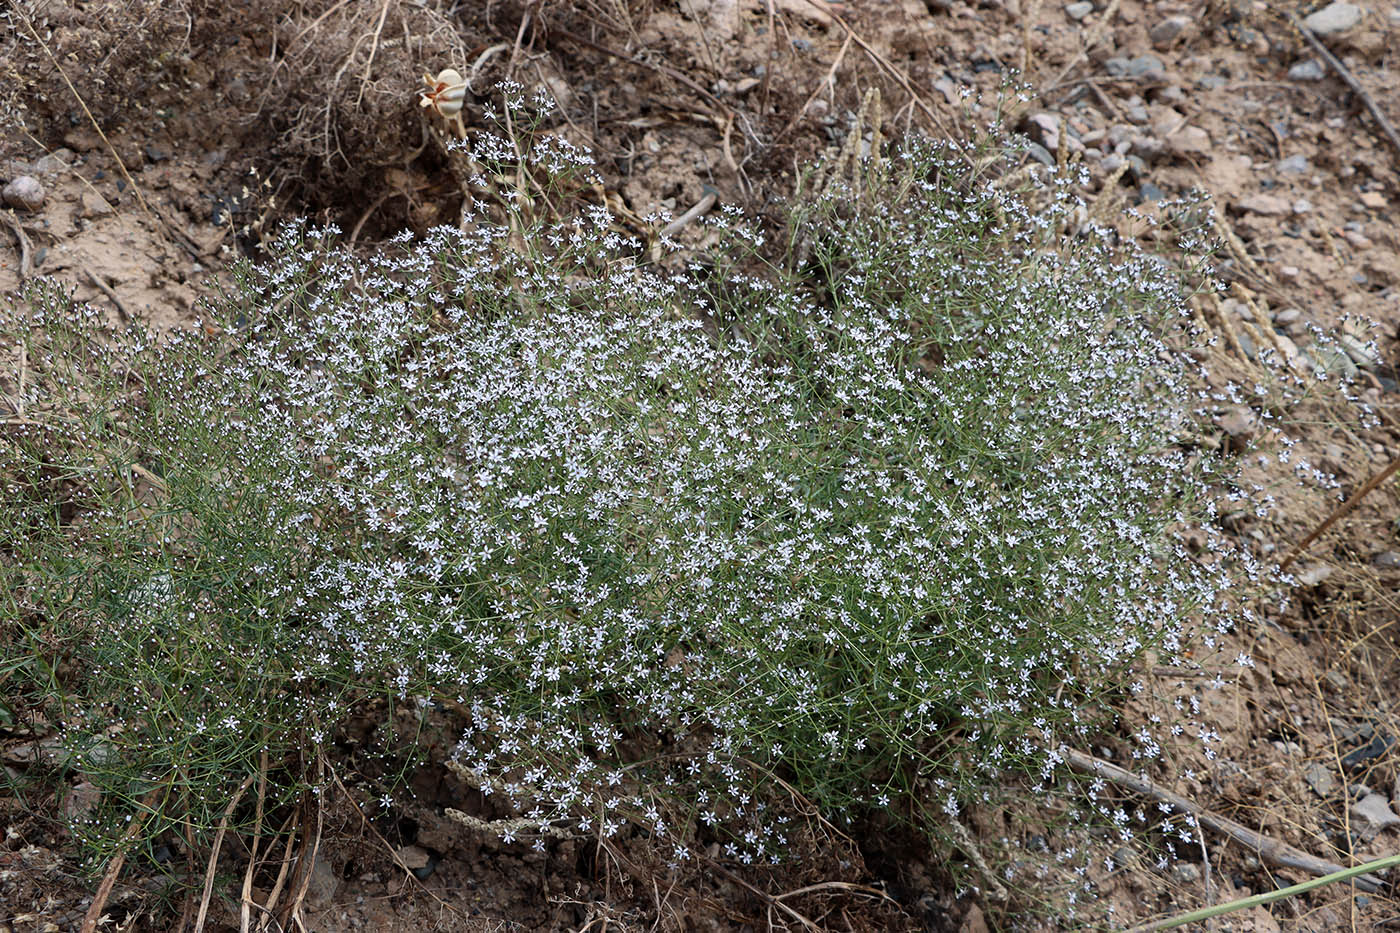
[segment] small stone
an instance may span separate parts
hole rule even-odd
[[[1317,36],[1324,36],[1338,33],[1348,30],[1361,22],[1363,12],[1360,7],[1346,2],[1334,2],[1303,19],[1303,25]]]
[[[1115,56],[1105,60],[1103,64],[1106,72],[1113,77],[1124,77],[1129,74],[1130,60],[1124,57]]]
[[[1387,570],[1393,570],[1400,569],[1400,552],[1391,550],[1377,553],[1372,559],[1372,565],[1378,569]]]
[[[1280,216],[1287,215],[1291,209],[1289,202],[1283,197],[1261,193],[1246,197],[1238,203],[1239,208],[1245,212],[1267,216]]]
[[[1343,238],[1355,249],[1362,251],[1369,249],[1374,245],[1373,241],[1360,232],[1355,230],[1343,230]]]
[[[1369,344],[1349,334],[1342,334],[1337,337],[1337,341],[1347,356],[1361,368],[1373,368],[1379,365],[1381,358],[1373,343]]]
[[[29,175],[20,175],[12,180],[0,191],[0,195],[6,203],[17,210],[28,211],[36,211],[43,207],[45,196],[45,192],[43,187],[37,179]]]
[[[1353,814],[1366,820],[1372,830],[1380,830],[1386,827],[1400,824],[1400,817],[1391,810],[1388,800],[1381,794],[1371,793],[1352,805],[1350,809]]]
[[[1165,76],[1165,67],[1160,59],[1152,55],[1143,55],[1134,58],[1129,61],[1127,69],[1127,74],[1132,77],[1147,79],[1157,79]]]
[[[1313,348],[1313,355],[1324,372],[1346,378],[1353,378],[1358,374],[1358,369],[1355,363],[1343,350],[1329,346],[1318,346]]]
[[[1137,125],[1142,125],[1148,123],[1150,119],[1150,115],[1146,107],[1142,105],[1127,108],[1125,113],[1130,123]]]
[[[1080,21],[1092,13],[1094,9],[1092,2],[1076,2],[1065,5],[1064,10],[1067,16],[1076,21]]]
[[[1318,585],[1330,577],[1334,569],[1329,565],[1319,564],[1299,573],[1297,579],[1300,585],[1311,587]]]
[[[1360,194],[1359,199],[1362,205],[1369,208],[1378,209],[1383,209],[1388,206],[1388,202],[1385,196],[1379,191],[1365,191]]]
[[[1326,767],[1315,762],[1304,771],[1304,780],[1320,798],[1327,799],[1331,797],[1337,789],[1337,783],[1331,771]]]
[[[1166,147],[1172,152],[1180,155],[1199,154],[1209,153],[1212,147],[1212,142],[1210,136],[1204,129],[1193,126],[1185,126],[1175,131],[1165,138]]]
[[[1277,168],[1280,173],[1287,174],[1298,175],[1305,174],[1311,171],[1312,167],[1309,161],[1305,156],[1299,155],[1294,155],[1281,160],[1277,164]]]
[[[1052,153],[1058,151],[1060,139],[1060,119],[1054,114],[1043,112],[1034,114],[1027,118],[1025,126],[1026,135]]]
[[[1322,63],[1315,59],[1309,59],[1291,66],[1288,72],[1288,79],[1295,81],[1309,81],[1313,82],[1322,80],[1326,75],[1326,71]]]
[[[101,195],[90,189],[85,189],[80,196],[80,202],[82,206],[84,216],[91,218],[105,216],[114,212],[110,203]]]
[[[1156,185],[1149,181],[1144,181],[1140,188],[1140,194],[1143,200],[1150,203],[1154,203],[1164,200],[1166,196],[1164,192]]]
[[[428,851],[416,845],[399,847],[397,854],[403,865],[411,871],[415,871],[427,867],[431,857]]]
[[[1218,75],[1206,75],[1197,80],[1197,85],[1202,89],[1208,91],[1214,91],[1223,89],[1227,86],[1228,81],[1225,77]]]
[[[1287,308],[1277,312],[1273,317],[1274,321],[1279,324],[1284,325],[1290,324],[1298,320],[1301,316],[1301,311],[1296,308]]]
[[[154,143],[148,143],[144,148],[145,156],[152,162],[160,162],[170,159],[170,152],[165,148]]]
[[[37,173],[45,175],[54,175],[69,170],[76,156],[70,149],[60,148],[36,160],[34,164],[34,169]]]
[[[1234,406],[1215,419],[1217,425],[1229,440],[1229,448],[1235,452],[1243,451],[1255,437],[1257,432],[1257,420],[1252,411],[1243,406]]]
[[[1298,199],[1293,202],[1292,206],[1292,210],[1295,215],[1301,215],[1311,212],[1313,206],[1309,200],[1305,199]]]
[[[101,791],[94,785],[87,781],[82,781],[72,787],[63,804],[64,815],[71,821],[85,820],[97,807],[102,797]]]
[[[1163,20],[1149,30],[1149,37],[1154,47],[1160,50],[1168,48],[1194,24],[1192,18],[1184,15],[1174,15]]]
[[[1382,756],[1395,745],[1395,739],[1387,735],[1381,734],[1376,734],[1364,745],[1352,751],[1342,758],[1341,765],[1346,769],[1353,769],[1360,765]]]
[[[313,863],[306,889],[306,902],[320,910],[331,905],[340,884],[340,880],[337,873],[326,858],[318,853]]]
[[[1035,160],[1048,167],[1053,167],[1057,164],[1055,158],[1051,153],[1038,143],[1030,142],[1027,147],[1028,154]]]
[[[1297,267],[1292,265],[1283,265],[1277,270],[1280,277],[1290,280],[1296,279],[1301,274],[1301,270]]]
[[[1172,876],[1178,883],[1185,884],[1191,884],[1200,880],[1200,869],[1194,863],[1183,861],[1179,861],[1173,865],[1171,872]]]

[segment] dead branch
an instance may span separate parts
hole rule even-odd
[[[1290,13],[1287,18],[1308,43],[1338,75],[1361,100],[1393,147],[1400,155],[1400,136],[1373,99],[1340,60],[1318,40],[1315,35]]]
[[[1200,824],[1244,846],[1264,860],[1278,867],[1303,871],[1317,877],[1345,870],[1344,866],[1312,856],[1290,845],[1256,832],[1235,821],[1211,812],[1194,802],[1111,763],[1074,749],[1062,749],[1061,753],[1071,768],[1082,773],[1094,775],[1141,795],[1152,798],[1196,819]],[[1356,886],[1367,893],[1379,892],[1384,884],[1373,875],[1362,875],[1356,879]]]

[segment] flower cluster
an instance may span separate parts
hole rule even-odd
[[[811,248],[758,276],[743,259],[764,245],[729,214],[714,223],[713,251],[681,270],[645,263],[599,207],[562,220],[436,229],[363,258],[326,242],[332,232],[291,228],[221,303],[226,340],[181,335],[150,351],[143,405],[122,428],[160,481],[156,519],[132,523],[129,502],[110,510],[111,568],[94,583],[94,676],[129,683],[136,671],[165,687],[127,692],[88,717],[150,773],[170,769],[169,721],[186,722],[204,757],[222,741],[246,762],[261,748],[324,736],[364,696],[443,704],[461,719],[454,763],[546,835],[562,826],[608,834],[636,826],[677,848],[714,838],[740,859],[775,858],[786,842],[771,792],[776,774],[837,818],[853,808],[925,809],[932,821],[1006,773],[1052,778],[1057,742],[1078,740],[1103,720],[1098,702],[1148,646],[1170,661],[1189,618],[1216,612],[1223,572],[1200,567],[1167,533],[1202,509],[1207,467],[1183,443],[1190,394],[1167,338],[1181,305],[1177,284],[1155,262],[1125,254],[1091,229],[1071,249],[1046,248],[1069,202],[1037,214],[995,187],[946,185],[955,163],[919,147],[887,164],[885,180],[856,202],[838,191],[796,209],[791,222]],[[542,172],[573,153],[556,144],[530,164]]]

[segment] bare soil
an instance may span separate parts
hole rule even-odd
[[[0,184],[30,174],[46,189],[38,210],[0,213],[0,295],[13,292],[24,273],[59,277],[83,300],[166,327],[190,326],[200,298],[233,257],[258,255],[261,233],[293,214],[337,223],[359,243],[455,220],[459,196],[447,157],[416,97],[423,72],[450,66],[472,78],[465,119],[478,125],[500,78],[547,89],[561,105],[557,130],[596,152],[609,204],[624,218],[683,212],[713,187],[722,201],[756,213],[793,192],[797,168],[843,140],[866,89],[881,88],[887,128],[966,138],[991,122],[1001,90],[1016,72],[1034,97],[1011,116],[1051,158],[1088,167],[1087,202],[1134,207],[1136,216],[1107,217],[1150,241],[1164,201],[1201,188],[1223,217],[1220,274],[1231,290],[1199,301],[1200,324],[1217,340],[1200,355],[1219,400],[1216,431],[1201,442],[1249,451],[1248,477],[1276,499],[1266,516],[1243,506],[1219,519],[1263,563],[1275,562],[1400,452],[1400,152],[1334,68],[1319,58],[1288,20],[1316,7],[1224,0],[1063,5],[1025,0],[871,0],[658,0],[460,4],[269,0],[216,5],[197,0],[17,0],[0,15]],[[300,912],[306,930],[724,930],[817,929],[960,931],[1045,927],[1029,909],[947,887],[947,874],[915,844],[871,826],[849,841],[814,832],[803,858],[777,871],[722,867],[669,877],[639,839],[610,850],[580,841],[552,844],[544,854],[475,835],[443,817],[446,805],[491,818],[489,802],[441,769],[422,772],[416,807],[371,819],[349,797],[330,803]],[[1170,750],[1157,771],[1174,791],[1259,832],[1343,865],[1400,851],[1400,830],[1367,820],[1400,797],[1400,627],[1400,489],[1390,480],[1297,557],[1291,590],[1261,584],[1240,601],[1253,620],[1230,633],[1199,679],[1165,676],[1129,703],[1130,717],[1174,716],[1215,729],[1213,760],[1196,744]],[[43,735],[0,725],[0,751],[12,791],[0,786],[0,931],[76,930],[96,888],[53,816],[84,801],[80,774],[58,793],[36,790]],[[1165,869],[1131,843],[1088,872],[1115,927],[1304,880],[1206,832]],[[196,906],[174,882],[204,875],[197,855],[172,844],[132,863],[108,899],[109,930],[185,929]],[[1341,885],[1221,919],[1218,930],[1334,931],[1391,929],[1400,905],[1390,884],[1367,895]],[[1393,124],[1398,121],[1400,6],[1361,0],[1357,24],[1320,38]],[[986,856],[1000,866],[1043,847],[1046,825],[1011,805],[969,815]],[[231,841],[207,929],[239,929],[238,888],[249,852]],[[1348,371],[1352,384],[1258,361],[1260,347]],[[1091,752],[1129,767],[1129,742],[1107,742]],[[1372,348],[1331,350],[1318,333],[1345,334]],[[1206,689],[1216,670],[1240,689]],[[1242,651],[1254,659],[1245,669],[1220,664]],[[273,882],[258,874],[255,899]]]

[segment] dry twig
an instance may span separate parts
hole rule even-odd
[[[1361,100],[1399,156],[1400,154],[1400,136],[1373,99],[1355,77],[1336,56],[1319,41],[1316,36],[1293,15],[1288,14],[1289,21],[1308,43],[1326,62]]]
[[[1303,871],[1318,877],[1345,870],[1343,866],[1313,856],[1288,844],[1263,835],[1235,821],[1211,812],[1194,802],[1111,763],[1074,749],[1063,749],[1062,754],[1071,768],[1082,773],[1094,775],[1129,790],[1168,805],[1180,812],[1191,816],[1202,825],[1244,846],[1264,860],[1279,867]],[[1381,890],[1383,883],[1373,875],[1362,875],[1356,879],[1356,886],[1369,894]]]
[[[1386,467],[1366,481],[1355,493],[1333,511],[1323,522],[1301,541],[1292,548],[1279,566],[1280,572],[1286,570],[1306,549],[1313,542],[1337,522],[1349,514],[1358,506],[1362,499],[1400,469],[1400,457],[1396,457]]]
[[[21,284],[33,275],[32,252],[30,243],[21,223],[12,210],[1,214],[17,239],[20,253],[19,280]]]
[[[214,880],[221,846],[233,812],[243,795],[255,779],[256,775],[249,775],[243,782],[230,800],[222,816],[215,835],[205,875],[203,890],[194,926],[194,933],[202,933],[212,895]]]
[[[98,275],[89,268],[84,267],[84,271],[92,282],[111,300],[123,322],[131,322],[131,316],[112,288]]]

